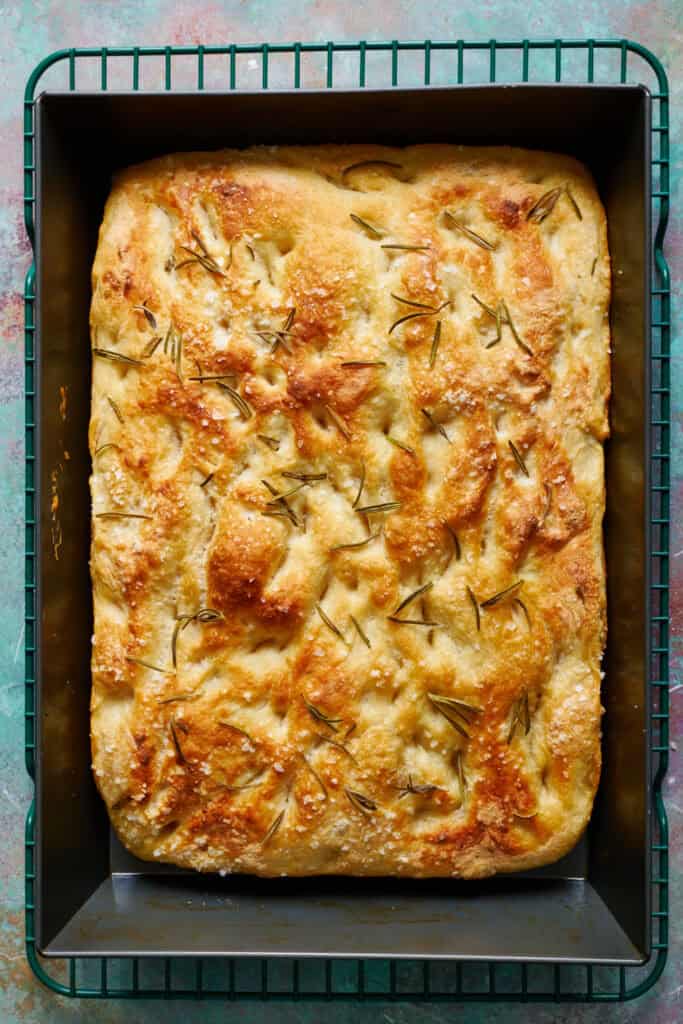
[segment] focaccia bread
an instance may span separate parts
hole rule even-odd
[[[604,211],[588,171],[569,157],[520,150],[428,145],[400,149],[353,145],[267,148],[170,156],[121,172],[108,199],[92,275],[92,571],[95,623],[92,665],[92,744],[95,777],[119,837],[135,855],[202,870],[277,875],[327,874],[477,877],[546,864],[571,849],[588,821],[600,771],[600,659],[605,639],[603,442],[608,432],[610,271]]]

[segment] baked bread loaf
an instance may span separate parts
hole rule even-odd
[[[202,870],[277,875],[323,874],[478,877],[551,863],[573,847],[588,821],[600,771],[600,660],[605,638],[603,442],[608,432],[610,271],[604,211],[589,173],[572,158],[517,149],[424,145],[400,149],[352,145],[262,148],[169,156],[120,173],[107,203],[92,275],[92,572],[95,624],[92,664],[92,748],[96,781],[120,839],[135,855]]]

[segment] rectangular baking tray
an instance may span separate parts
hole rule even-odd
[[[650,956],[651,805],[648,692],[649,639],[648,456],[650,333],[650,97],[644,86],[488,85],[422,89],[186,94],[45,93],[36,101],[36,412],[37,610],[35,909],[37,947],[47,957],[193,956],[445,958],[634,965]],[[560,863],[536,872],[476,882],[337,879],[272,880],[198,875],[135,861],[112,837],[105,809],[95,789],[90,771],[89,710],[92,619],[89,571],[88,427],[90,392],[89,332],[90,268],[113,170],[177,149],[329,142],[510,144],[574,154],[591,168],[606,207],[613,269],[611,438],[606,447],[607,501],[605,532],[608,590],[608,644],[604,661],[603,771],[592,819],[580,846]]]

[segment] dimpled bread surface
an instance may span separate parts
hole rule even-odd
[[[94,775],[119,838],[137,856],[206,871],[283,875],[321,874],[479,877],[543,865],[570,851],[588,822],[600,772],[600,660],[605,640],[603,442],[608,434],[610,269],[604,212],[589,172],[570,157],[508,148],[336,146],[326,145],[171,155],[121,172],[106,205],[93,271],[91,448],[93,639],[91,725]]]

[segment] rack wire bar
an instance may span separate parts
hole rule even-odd
[[[27,815],[25,841],[26,955],[37,978],[57,994],[83,998],[151,998],[263,1000],[321,999],[378,1002],[397,1000],[542,1002],[613,1002],[636,998],[653,986],[665,967],[668,944],[668,829],[662,794],[669,749],[669,622],[670,374],[671,308],[669,271],[663,250],[670,200],[669,99],[667,76],[657,57],[636,42],[625,39],[457,40],[260,43],[217,46],[94,47],[57,50],[38,64],[28,78],[23,104],[24,214],[27,235],[34,246],[35,183],[35,101],[39,86],[78,92],[120,88],[120,62],[127,62],[125,90],[139,91],[188,89],[187,68],[179,75],[178,58],[196,58],[191,89],[273,88],[277,58],[292,58],[286,85],[293,88],[365,86],[381,72],[381,86],[519,82],[621,83],[646,81],[652,87],[652,210],[655,229],[652,257],[652,372],[650,436],[652,482],[649,515],[652,572],[650,624],[653,640],[650,676],[653,831],[651,851],[653,955],[647,966],[631,968],[587,965],[452,962],[438,967],[441,980],[448,971],[448,983],[437,986],[429,962],[356,961],[355,982],[346,961],[292,960],[289,983],[283,986],[280,969],[275,989],[267,959],[247,984],[240,983],[240,958],[197,959],[190,986],[185,965],[182,983],[176,983],[180,962],[165,957],[160,979],[146,984],[147,957],[102,959],[74,958],[45,961],[37,952],[35,934],[35,849],[33,804]],[[28,774],[35,778],[36,531],[34,334],[35,266],[32,262],[25,279],[25,755]],[[407,72],[401,58],[412,58]],[[516,71],[510,69],[510,55],[515,59]]]

